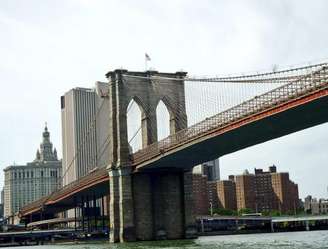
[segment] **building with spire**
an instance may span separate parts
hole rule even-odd
[[[50,140],[50,133],[46,125],[42,135],[42,141],[39,148],[36,153],[35,159],[31,162],[29,162],[25,165],[13,165],[9,166],[4,169],[5,182],[4,183],[4,216],[6,217],[13,216],[23,206],[40,198],[49,194],[61,186],[61,171],[62,164],[61,160],[58,160],[56,148],[53,148],[53,145]]]

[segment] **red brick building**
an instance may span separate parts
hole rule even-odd
[[[234,181],[230,180],[223,180],[217,182],[217,188],[218,204],[219,208],[229,209],[232,210],[236,210],[237,208],[236,195],[236,186]]]
[[[201,173],[193,174],[193,192],[195,212],[196,215],[209,215],[210,206],[214,208],[222,208],[234,210],[246,209],[250,209],[254,212],[269,212],[275,210],[285,213],[297,210],[299,201],[298,189],[298,185],[293,182],[289,179],[289,174],[284,172],[278,173],[275,166],[271,166],[268,171],[264,171],[261,169],[255,169],[253,174],[251,174],[246,170],[243,175],[229,176],[229,180],[217,181],[208,181],[208,177]]]
[[[268,171],[264,171],[261,169],[255,169],[254,174],[250,174],[247,170],[243,175],[238,175],[233,177],[229,177],[230,181],[220,181],[218,184],[218,195],[219,203],[223,208],[227,208],[229,202],[229,209],[234,206],[233,203],[236,202],[236,209],[238,210],[247,208],[252,210],[255,212],[259,212],[276,210],[284,213],[296,210],[299,202],[298,185],[293,182],[289,179],[289,174],[284,172],[278,173],[275,166],[271,166]],[[232,182],[235,182],[235,195],[233,195],[233,186]]]
[[[194,213],[197,215],[208,215],[209,213],[209,204],[208,191],[207,180],[207,176],[202,174],[193,174],[193,188],[194,208]]]
[[[255,210],[256,208],[256,195],[255,193],[256,189],[255,180],[255,176],[252,174],[248,174],[250,173],[246,172],[242,175],[239,175],[235,176],[236,192],[237,208],[238,210],[248,208]]]

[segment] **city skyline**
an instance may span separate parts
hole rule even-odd
[[[266,7],[258,1],[220,4],[210,1],[206,4],[190,7],[184,0],[177,4],[171,3],[167,5],[141,2],[136,5],[131,2],[127,11],[124,3],[115,2],[111,4],[102,2],[101,6],[91,6],[88,1],[68,1],[63,7],[56,3],[44,3],[40,6],[42,14],[34,15],[36,1],[20,6],[14,1],[1,2],[0,21],[0,29],[9,39],[0,41],[3,57],[0,63],[0,78],[2,82],[10,82],[1,93],[1,116],[0,135],[3,141],[0,146],[2,156],[0,160],[1,169],[0,186],[4,186],[2,169],[15,161],[19,163],[29,161],[38,145],[38,134],[47,120],[53,135],[53,141],[58,147],[60,158],[62,154],[61,144],[60,95],[75,86],[92,87],[95,80],[104,80],[104,74],[110,69],[123,67],[131,70],[135,68],[143,70],[144,51],[148,52],[152,60],[149,64],[160,71],[174,72],[183,68],[191,74],[223,74],[236,73],[261,69],[271,69],[274,64],[279,65],[297,64],[322,58],[326,55],[328,37],[323,33],[319,40],[312,40],[320,31],[316,24],[327,22],[324,9],[328,6],[323,0],[314,6],[294,1],[287,3],[270,1]],[[326,198],[326,185],[325,181],[328,143],[327,132],[328,124],[309,129],[228,155],[221,158],[221,166],[222,178],[239,171],[276,164],[283,171],[289,171],[293,179],[299,184],[301,198],[309,194]],[[109,15],[105,9],[116,8],[126,10],[129,18],[118,25],[130,29],[127,34],[110,22],[120,18],[121,12]],[[193,19],[187,12],[196,14],[199,7],[202,11],[202,18],[193,30],[188,28],[188,21]],[[115,29],[124,42],[113,41],[105,30]],[[141,15],[152,6],[154,13],[145,18]],[[166,27],[178,20],[179,25],[170,32]],[[139,26],[153,31],[148,34],[137,32]],[[132,35],[137,37],[133,45],[126,40]],[[159,13],[171,11],[169,18]],[[164,30],[168,37],[161,36],[160,30]],[[240,23],[243,18],[247,20],[248,15],[252,20]],[[84,28],[91,34],[86,35]],[[316,13],[315,17],[307,13]],[[219,29],[216,23],[222,23]],[[170,37],[176,37],[172,42]]]

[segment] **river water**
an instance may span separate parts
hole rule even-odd
[[[27,248],[34,249],[32,248],[39,249],[130,249],[134,248],[139,249],[176,249],[180,248],[187,249],[196,249],[200,248],[205,249],[282,249],[328,249],[328,231],[312,231],[310,232],[300,232],[278,233],[257,234],[247,235],[239,235],[217,236],[201,237],[195,240],[168,241],[146,242],[127,243],[121,244],[97,243],[77,244],[55,245],[32,246]],[[16,247],[21,249],[23,247]]]

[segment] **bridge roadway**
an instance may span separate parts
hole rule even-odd
[[[109,179],[107,171],[105,168],[101,168],[80,179],[76,181],[45,197],[41,199],[24,206],[19,215],[24,218],[25,217],[28,221],[27,216],[30,215],[34,215],[42,212],[42,215],[46,217],[48,213],[49,214],[57,213],[63,211],[76,207],[76,200],[81,199],[82,196],[93,196],[97,198],[103,197],[108,194],[109,190],[109,186],[108,181]]]
[[[310,82],[301,87],[289,86],[289,89],[279,88],[245,102],[234,109],[249,107],[249,112],[231,112],[235,109],[225,112],[228,116],[227,122],[219,124],[214,123],[215,119],[208,119],[177,134],[150,146],[132,155],[132,165],[135,172],[174,169],[186,170],[200,163],[261,143],[311,127],[324,123],[328,121],[328,80],[325,73],[325,78],[320,77],[315,81]],[[23,218],[41,211],[45,213],[59,212],[74,207],[74,199],[86,194],[95,195],[99,197],[109,194],[107,169],[102,168],[52,194],[48,197],[25,206],[19,214]],[[192,130],[200,127],[205,129],[195,132]],[[179,136],[183,138],[178,143]],[[278,98],[271,97],[278,96]]]
[[[162,168],[189,168],[200,163],[211,160],[242,149],[293,133],[311,127],[328,122],[328,88],[300,98],[294,99],[290,101],[258,113],[243,118],[224,127],[219,127],[197,137],[190,141],[168,149],[159,153],[153,157],[144,161],[134,162],[135,170],[138,171],[150,170]]]

